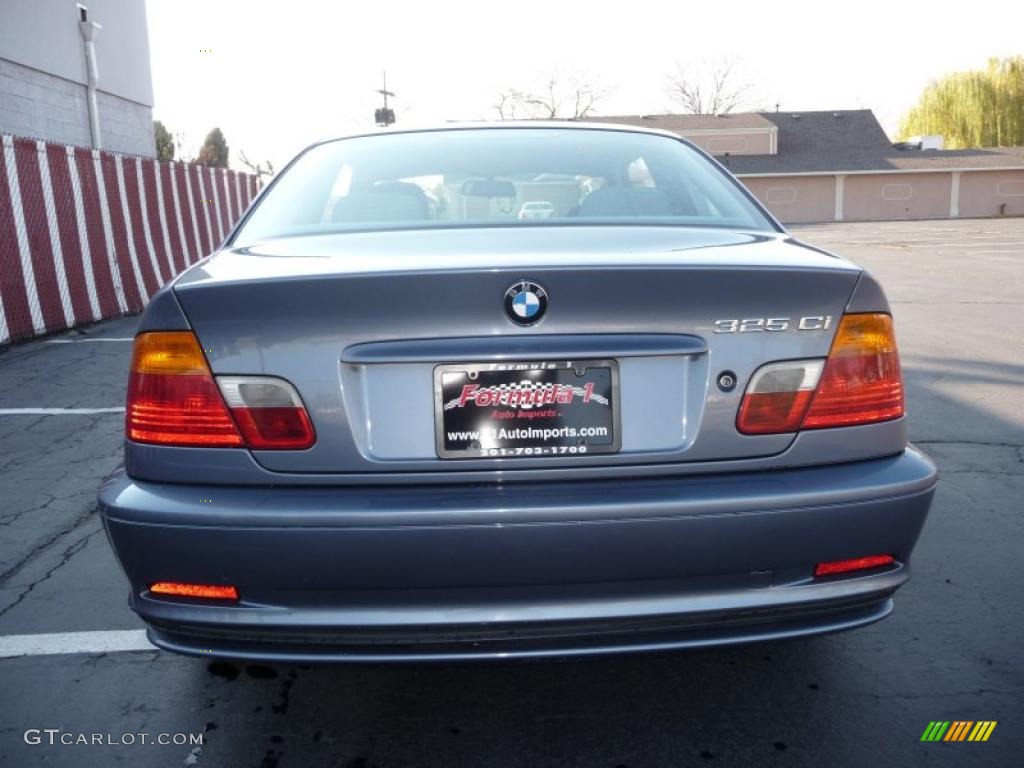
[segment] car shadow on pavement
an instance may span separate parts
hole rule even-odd
[[[731,649],[581,661],[400,666],[256,665],[214,663],[205,667],[206,691],[224,696],[233,721],[248,720],[250,733],[266,734],[262,755],[253,754],[251,741],[230,739],[230,764],[252,764],[255,757],[271,765],[283,757],[316,765],[332,754],[339,765],[362,766],[413,765],[677,765],[729,755],[755,766],[802,743],[809,718],[822,720],[828,717],[815,703],[842,690],[843,665],[837,665],[831,637]],[[778,718],[782,710],[799,717]]]

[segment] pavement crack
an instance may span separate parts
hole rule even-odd
[[[993,441],[952,440],[935,439],[928,440],[915,439],[910,442],[916,445],[968,445],[1013,448],[1017,450],[1019,456],[1021,450],[1024,449],[1024,445],[1016,443]]]
[[[30,583],[18,596],[14,602],[0,610],[0,619],[18,605],[40,584],[46,581],[66,564],[87,545],[90,539],[103,529],[99,528],[86,534],[67,547],[61,555],[58,563],[46,571],[44,575]]]
[[[994,476],[1024,477],[1024,472],[1015,472],[994,470],[982,469],[968,469],[958,470],[942,469],[942,475],[954,475],[959,474],[972,475],[970,474]]]
[[[937,698],[944,699],[954,696],[974,696],[986,694],[1005,695],[1017,697],[1020,691],[979,688],[978,689],[954,691],[944,691],[931,693],[917,694],[898,694],[894,693],[884,694],[870,694],[872,698],[879,700],[916,700]]]
[[[78,516],[68,525],[33,547],[28,553],[0,575],[0,586],[4,585],[8,580],[32,561],[37,556],[46,550],[63,537],[74,532],[78,528],[89,520],[99,508],[94,505]]]
[[[45,509],[60,498],[49,494],[44,494],[47,498],[44,502],[35,506],[24,509],[4,516],[2,521],[0,521],[0,527],[5,527],[14,523],[25,515],[40,511]]]
[[[1019,302],[1010,300],[910,300],[890,300],[890,304],[897,305],[1003,305],[1019,305]]]

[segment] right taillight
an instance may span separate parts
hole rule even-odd
[[[745,393],[737,418],[737,429],[744,434],[775,434],[811,429],[859,425],[895,419],[904,415],[903,385],[891,317],[883,313],[844,314],[827,358],[786,361],[767,364],[755,372]]]
[[[802,425],[802,429],[811,429],[858,425],[895,419],[904,415],[904,395],[901,371],[891,315],[879,313],[844,315],[834,338],[818,387]]]
[[[740,407],[737,423],[738,430],[745,434],[772,434],[798,431],[813,396],[823,368],[824,361],[816,359],[774,362],[764,366],[756,371],[749,384]]]
[[[308,448],[316,441],[313,426],[296,389],[284,379],[266,376],[213,376],[198,340],[191,332],[151,332],[140,334],[135,341],[126,410],[126,438],[136,442],[172,446],[239,447],[261,450],[292,450]]]

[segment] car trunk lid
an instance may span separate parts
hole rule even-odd
[[[220,253],[183,275],[174,290],[217,375],[272,375],[288,379],[300,393],[317,429],[317,444],[302,451],[253,451],[256,460],[269,471],[325,473],[534,468],[628,463],[691,462],[769,456],[785,450],[793,435],[742,435],[734,427],[744,383],[766,361],[826,356],[837,323],[857,280],[860,270],[839,259],[799,246],[784,236],[664,227],[523,226],[346,234],[286,239]],[[572,361],[616,371],[614,450],[588,454],[440,457],[439,366],[504,365],[539,361],[560,365]],[[519,326],[507,316],[504,298],[511,286],[526,279],[544,288],[548,312],[535,325]]]

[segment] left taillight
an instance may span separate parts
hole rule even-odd
[[[167,445],[217,447],[243,447],[243,440],[213,378],[204,354],[195,336],[190,332],[151,332],[138,335],[135,340],[126,407],[126,437],[137,442]]]
[[[219,376],[216,381],[248,447],[262,450],[303,449],[312,446],[315,441],[314,429],[298,393],[291,384],[284,380],[271,377],[253,377]]]
[[[126,437],[132,441],[160,445],[214,447],[244,447],[256,449],[306,449],[316,441],[313,427],[297,393],[289,383],[273,377],[214,377],[196,337],[190,332],[148,332],[136,337],[129,383],[126,411]]]

